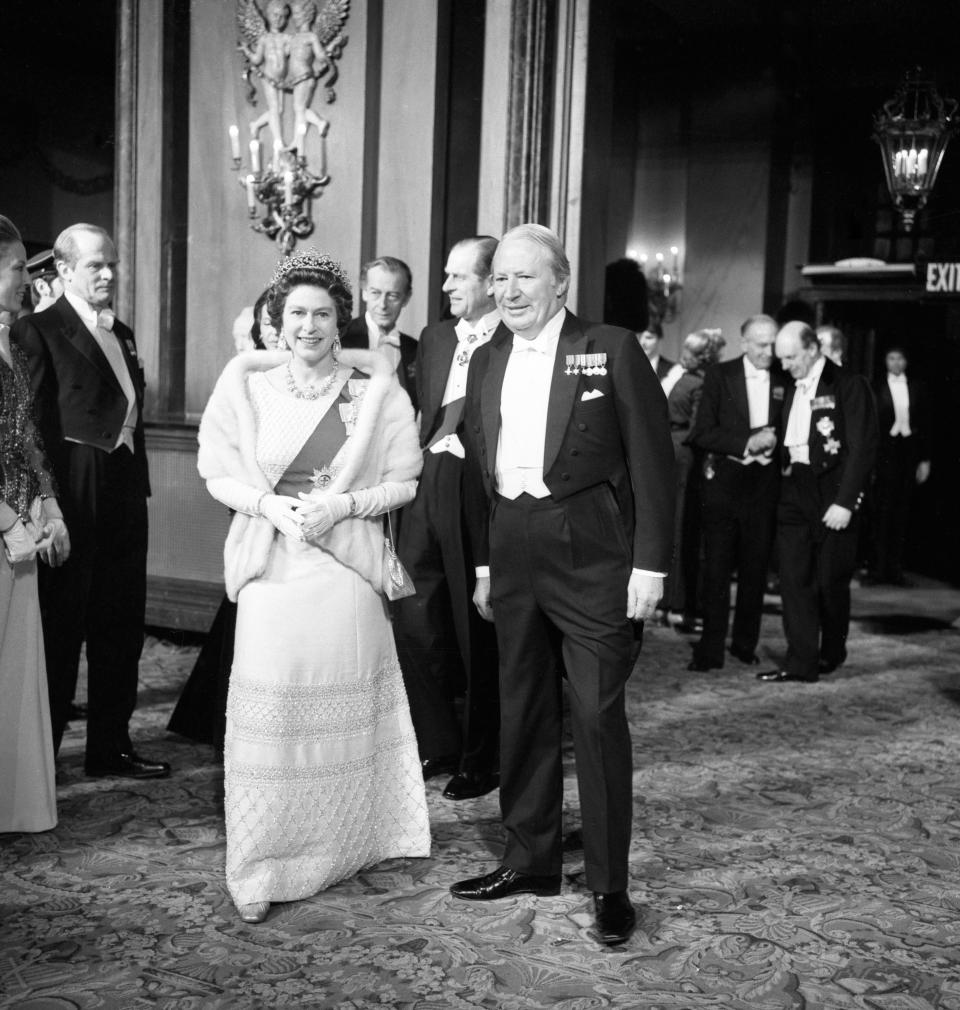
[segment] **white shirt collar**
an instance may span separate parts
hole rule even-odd
[[[98,310],[83,299],[69,291],[65,290],[63,295],[73,307],[82,320],[88,325],[95,328],[98,324]]]
[[[368,311],[365,314],[365,321],[368,329],[368,333],[375,342],[371,345],[375,348],[381,337],[381,332],[380,328]],[[396,337],[395,343],[399,346],[399,329],[396,323],[390,331],[382,334],[383,337]]]
[[[465,340],[469,334],[474,333],[481,338],[492,334],[500,322],[499,311],[495,308],[473,324],[462,318],[458,319],[454,328],[459,342]]]
[[[769,379],[770,374],[769,369],[760,369],[753,365],[750,361],[748,357],[744,354],[743,361],[746,380],[755,379]]]
[[[899,375],[888,372],[887,377],[889,383],[907,383],[907,378],[906,373],[900,373]]]
[[[550,318],[535,338],[530,339],[513,334],[513,350],[531,350],[550,355],[555,354],[560,334],[566,315],[566,309],[561,307],[560,311]]]
[[[796,383],[798,391],[812,397],[815,390],[820,380],[825,364],[826,358],[821,354],[811,367],[806,377]]]

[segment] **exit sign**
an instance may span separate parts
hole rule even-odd
[[[931,263],[927,263],[925,291],[931,293],[943,293],[960,294],[960,263]]]

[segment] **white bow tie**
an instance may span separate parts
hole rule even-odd
[[[97,326],[108,331],[112,331],[114,326],[115,318],[115,313],[109,309],[102,309],[97,314]]]

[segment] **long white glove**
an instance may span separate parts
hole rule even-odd
[[[416,479],[402,482],[387,482],[368,488],[340,494],[329,494],[319,498],[302,492],[298,495],[302,501],[300,513],[303,518],[303,531],[307,540],[313,541],[320,537],[336,524],[348,516],[363,518],[380,515],[409,502],[415,495],[417,484]]]
[[[297,499],[288,496],[272,494],[263,495],[259,508],[260,513],[272,523],[282,535],[301,542],[304,538],[303,527],[303,517],[298,513],[302,503]]]

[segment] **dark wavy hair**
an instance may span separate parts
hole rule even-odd
[[[352,319],[353,301],[352,293],[348,283],[330,270],[306,266],[292,268],[276,281],[269,290],[266,301],[268,314],[272,323],[281,335],[283,310],[289,293],[295,288],[301,286],[318,287],[328,292],[336,307],[338,328],[341,332]]]
[[[255,349],[265,351],[266,347],[260,335],[261,326],[260,321],[263,308],[266,303],[270,293],[270,288],[266,288],[258,297],[253,307],[253,321],[250,333]]]

